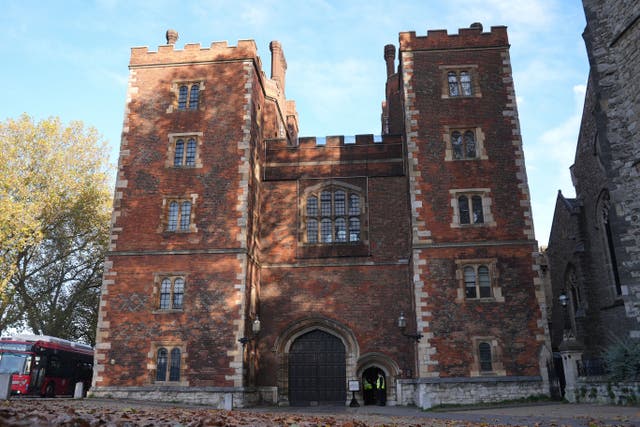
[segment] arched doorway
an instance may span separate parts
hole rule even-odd
[[[386,405],[386,381],[387,379],[383,370],[374,366],[375,367],[370,367],[363,371],[362,375],[363,393],[363,399],[364,405]]]
[[[289,385],[289,401],[291,405],[312,405],[332,403],[344,404],[346,400],[346,359],[345,346],[339,338],[321,330],[315,329],[300,336],[292,342],[289,352],[289,367],[288,371]]]

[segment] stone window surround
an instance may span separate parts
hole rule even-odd
[[[459,189],[449,190],[451,197],[450,202],[453,209],[453,215],[450,226],[452,228],[483,227],[496,227],[497,225],[492,215],[491,206],[492,202],[490,196],[491,189],[487,188],[469,188],[467,189]],[[471,198],[471,196],[481,196],[482,201],[484,223],[474,224],[473,222],[469,224],[461,224],[460,221],[458,201],[458,197],[464,195],[465,195]]]
[[[470,377],[493,376],[506,376],[506,371],[502,359],[502,347],[496,337],[490,336],[474,336],[470,338],[473,348],[472,355],[473,353],[473,360],[470,371]],[[491,348],[492,371],[480,371],[480,365],[479,344],[485,342],[489,344]]]
[[[366,204],[365,193],[359,186],[333,179],[329,179],[309,187],[303,191],[299,205],[300,207],[300,226],[299,231],[300,241],[306,245],[321,245],[325,246],[338,245],[344,245],[360,243],[367,243],[368,237],[368,229],[366,221]],[[357,216],[360,221],[360,239],[357,241],[350,241],[347,234],[347,241],[343,242],[338,242],[334,241],[325,243],[321,242],[320,235],[317,243],[308,243],[307,236],[307,200],[311,195],[315,195],[318,200],[318,207],[319,213],[317,218],[321,218],[321,193],[326,190],[331,191],[332,195],[332,209],[333,207],[333,194],[338,190],[343,190],[346,194],[346,213],[344,216],[347,220],[347,227],[349,222],[348,218],[353,215],[348,215],[350,195],[355,194],[359,196],[359,206],[360,214]],[[335,223],[335,216],[332,211],[332,223]],[[318,230],[320,230],[320,223],[318,220]]]
[[[452,125],[444,126],[443,139],[445,142],[445,161],[470,161],[487,160],[488,158],[484,143],[485,139],[485,135],[479,126]],[[455,131],[459,131],[463,136],[465,132],[470,130],[475,134],[476,150],[476,157],[472,158],[454,159],[453,154],[453,149],[451,139],[451,134]]]
[[[628,288],[622,285],[619,278],[619,273],[617,269],[617,261],[613,261],[616,257],[615,248],[611,242],[612,236],[610,221],[610,216],[614,214],[609,191],[606,189],[602,189],[597,199],[595,212],[596,214],[596,222],[600,236],[602,247],[603,260],[606,272],[609,277],[609,303],[612,304],[623,296],[628,294]]]
[[[505,301],[499,281],[499,272],[497,268],[497,258],[476,258],[474,259],[459,259],[455,260],[456,268],[455,277],[458,283],[456,291],[456,303],[471,302],[497,302],[501,303]],[[483,298],[466,298],[465,293],[464,271],[464,267],[471,266],[477,267],[481,265],[488,266],[491,288],[491,297]]]
[[[187,293],[188,273],[184,272],[159,272],[154,274],[152,297],[153,305],[154,308],[152,312],[154,314],[179,313],[183,312]],[[174,280],[181,277],[184,281],[184,285],[182,308],[178,309],[170,308],[164,309],[160,309],[160,290],[162,282],[166,278],[170,279],[172,283],[171,290],[171,301],[173,297],[173,292]]]
[[[165,167],[169,168],[184,169],[202,168],[203,166],[200,154],[202,149],[203,139],[203,132],[185,132],[183,133],[170,133],[167,135],[168,141],[167,157],[165,161]],[[180,139],[187,141],[189,137],[194,137],[196,140],[196,154],[194,166],[174,166],[175,147],[177,140]],[[185,145],[185,157],[186,155],[186,143]]]
[[[171,113],[175,111],[198,111],[203,109],[202,94],[205,88],[204,78],[195,78],[193,79],[187,79],[173,80],[170,87],[170,91],[172,94],[172,101],[168,108],[167,107],[166,113]],[[178,110],[179,88],[184,85],[187,85],[189,89],[188,92],[188,96],[190,96],[190,89],[193,84],[198,84],[199,88],[198,103],[198,110],[189,109],[183,110]]]
[[[169,340],[163,341],[152,342],[150,346],[150,350],[148,354],[147,368],[149,381],[149,384],[168,386],[189,386],[189,382],[186,378],[186,374],[188,370],[187,364],[188,356],[185,343],[183,341],[175,340]],[[180,351],[180,381],[160,381],[156,380],[157,358],[157,353],[160,348],[164,348],[168,350],[167,369],[167,378],[169,378],[169,371],[171,360],[171,350],[177,347]]]
[[[158,233],[184,234],[189,233],[197,233],[198,231],[195,221],[195,211],[198,194],[193,193],[188,196],[176,196],[168,195],[163,198],[160,220],[160,225],[158,229]],[[176,230],[172,231],[167,230],[168,224],[169,204],[174,201],[180,203],[184,201],[190,201],[191,203],[189,230],[187,231],[180,230],[179,226]]]
[[[442,65],[438,67],[441,72],[441,85],[442,89],[441,96],[442,99],[454,99],[477,98],[481,98],[482,96],[479,82],[478,69],[478,64],[461,64],[459,65]],[[448,72],[455,71],[458,75],[459,79],[459,72],[464,71],[468,71],[471,77],[472,95],[470,96],[461,95],[457,96],[451,96],[449,93]]]

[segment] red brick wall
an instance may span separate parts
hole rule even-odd
[[[110,350],[99,350],[105,357],[104,381],[99,386],[138,386],[149,385],[155,380],[153,371],[148,370],[147,365],[156,361],[147,355],[152,349],[152,343],[180,342],[186,345],[188,355],[183,361],[188,368],[184,379],[192,386],[234,386],[226,376],[234,374],[229,365],[232,358],[226,353],[236,349],[234,321],[238,322],[238,308],[239,294],[232,284],[236,282],[236,275],[242,273],[242,266],[236,255],[192,255],[136,256],[112,257],[114,262],[112,270],[117,272],[116,282],[101,298],[107,313],[104,319],[109,322]],[[184,307],[181,311],[163,312],[158,310],[158,293],[154,289],[154,274],[175,274],[184,273],[185,281]]]

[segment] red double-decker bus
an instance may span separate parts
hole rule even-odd
[[[93,367],[93,358],[94,352],[91,346],[54,337],[39,335],[18,335],[0,338],[0,374],[12,374],[12,394],[25,395],[37,395],[49,397],[60,395],[73,395],[76,382],[83,382],[83,388],[85,392],[90,387]]]

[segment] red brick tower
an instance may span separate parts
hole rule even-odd
[[[285,62],[281,50],[274,43],[274,79],[265,78],[254,41],[240,41],[236,47],[228,47],[225,41],[203,48],[196,44],[187,44],[182,51],[173,47],[178,34],[167,32],[168,44],[151,53],[147,48],[132,48],[129,84],[114,204],[111,244],[106,266],[100,309],[94,390],[96,394],[164,399],[169,395],[161,389],[168,387],[171,393],[186,389],[185,400],[229,406],[234,396],[241,406],[244,385],[244,346],[238,340],[251,334],[247,330],[256,317],[257,256],[258,178],[259,139],[262,134],[285,136],[297,132],[295,106],[284,101]]]
[[[540,383],[540,355],[545,353],[545,331],[539,306],[544,302],[533,259],[536,250],[529,196],[505,27],[492,27],[490,32],[483,32],[482,25],[477,23],[452,35],[443,30],[428,32],[427,36],[417,37],[414,32],[400,34],[399,82],[387,84],[389,98],[386,105],[403,105],[402,124],[393,110],[389,111],[390,129],[403,128],[406,139],[411,205],[412,240],[412,272],[418,329],[426,336],[418,345],[419,378],[432,378],[431,383],[421,383],[420,406],[429,406],[431,401],[455,401],[454,395],[437,395],[442,388],[463,380],[476,397],[486,393],[505,397],[547,392]],[[396,84],[400,91],[389,91]]]
[[[348,385],[360,384],[357,396],[361,403],[382,403],[364,384],[375,382],[379,373],[386,381],[386,404],[432,404],[498,400],[543,393],[538,361],[545,335],[536,296],[532,255],[535,247],[505,28],[498,27],[486,34],[476,25],[453,36],[439,30],[421,38],[410,32],[400,34],[399,69],[395,71],[395,47],[386,46],[387,94],[382,113],[383,136],[298,138],[298,119],[294,102],[285,100],[286,61],[279,42],[271,42],[271,79],[264,75],[254,42],[241,40],[235,48],[219,42],[205,48],[192,44],[175,50],[176,32],[167,32],[168,44],[151,53],[146,47],[132,49],[130,79],[116,189],[111,242],[101,300],[93,394],[161,400],[176,399],[230,408],[259,402],[302,405],[349,401]],[[397,327],[400,315],[408,327]]]

